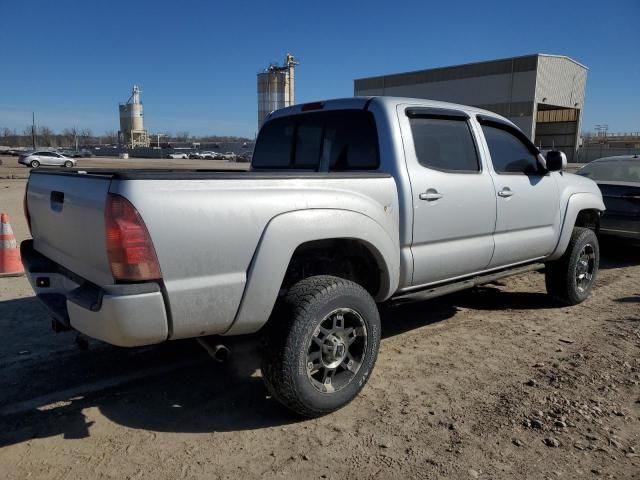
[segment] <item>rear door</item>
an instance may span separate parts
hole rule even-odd
[[[37,152],[33,153],[31,157],[35,157],[30,159],[32,160],[36,160],[42,165],[48,165],[48,158],[47,156],[48,152]]]
[[[50,156],[50,164],[53,165],[59,166],[63,164],[62,156],[59,154],[51,151]]]
[[[551,254],[559,238],[560,216],[558,187],[554,176],[545,169],[539,161],[537,150],[521,131],[505,122],[487,117],[479,117],[485,141],[484,146],[487,152],[495,186],[494,194],[497,202],[497,217],[494,237],[495,243],[495,252],[489,266],[494,268],[535,259]]]
[[[40,155],[41,160],[41,164],[46,165],[55,165],[55,154],[54,154],[50,152],[42,152]]]
[[[57,174],[44,171],[35,171],[30,176],[27,189],[27,203],[31,220],[31,228],[35,249],[44,255],[84,278],[100,285],[112,284],[113,280],[107,256],[105,234],[104,210],[111,179],[108,175]]]
[[[484,270],[490,262],[494,250],[493,235],[496,218],[496,200],[491,176],[482,162],[477,148],[475,126],[466,113],[458,110],[423,108],[400,106],[398,110],[411,186],[413,201],[413,236],[411,249],[414,261],[413,286],[422,285],[466,275]]]

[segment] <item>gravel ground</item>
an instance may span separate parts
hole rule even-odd
[[[388,309],[383,316],[383,339],[377,365],[367,387],[357,399],[341,411],[316,420],[299,420],[268,397],[256,366],[256,338],[235,342],[231,362],[215,364],[191,341],[172,342],[152,348],[122,349],[91,341],[87,352],[76,348],[72,332],[53,334],[45,311],[34,298],[25,278],[0,278],[0,479],[141,478],[165,479],[230,478],[618,478],[640,478],[640,248],[608,242],[603,245],[602,267],[594,294],[584,304],[570,308],[558,307],[544,293],[543,275],[532,273],[434,300]],[[0,210],[8,212],[19,241],[28,234],[20,208],[25,180],[0,180]]]

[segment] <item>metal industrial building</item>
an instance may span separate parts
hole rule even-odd
[[[508,118],[521,128],[542,149],[554,148],[565,152],[570,162],[574,159],[578,145],[582,111],[584,103],[587,67],[566,56],[534,54],[525,56],[360,79],[354,80],[354,91],[357,96],[381,95],[431,99],[475,106],[492,111]]]

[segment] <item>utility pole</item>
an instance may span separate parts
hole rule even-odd
[[[599,125],[595,125],[595,129],[598,133],[598,136],[601,136],[605,138],[605,142],[606,140],[608,129],[608,124],[597,124]]]
[[[608,124],[597,124],[599,125],[595,125],[595,129],[598,133],[597,132],[598,137],[603,137],[601,141],[600,138],[598,142],[600,145],[600,157],[604,156],[603,155],[603,150],[604,146],[607,142],[607,138]]]
[[[162,134],[158,133],[157,135],[156,133],[157,139],[157,147],[159,155],[159,158],[162,158],[162,151],[160,148],[160,137],[165,137],[166,135],[167,134]]]
[[[32,145],[34,152],[36,149],[36,142],[35,123],[35,114],[36,113],[32,112]]]

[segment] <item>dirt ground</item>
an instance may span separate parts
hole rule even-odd
[[[47,313],[34,298],[25,278],[0,278],[0,465],[0,479],[37,478],[51,479],[124,478],[130,479],[301,478],[436,478],[527,479],[640,478],[640,248],[606,241],[597,286],[590,299],[575,308],[560,308],[545,296],[543,276],[537,273],[522,275],[503,282],[433,300],[387,309],[383,316],[383,341],[374,374],[360,396],[344,409],[320,419],[300,421],[268,397],[257,369],[255,338],[234,342],[232,359],[226,364],[216,364],[192,341],[173,342],[154,347],[123,349],[91,341],[86,352],[75,347],[73,332],[53,334]],[[0,210],[9,213],[18,241],[28,236],[21,208],[25,179],[10,179],[0,180]],[[6,165],[0,168],[0,176],[12,167]]]

